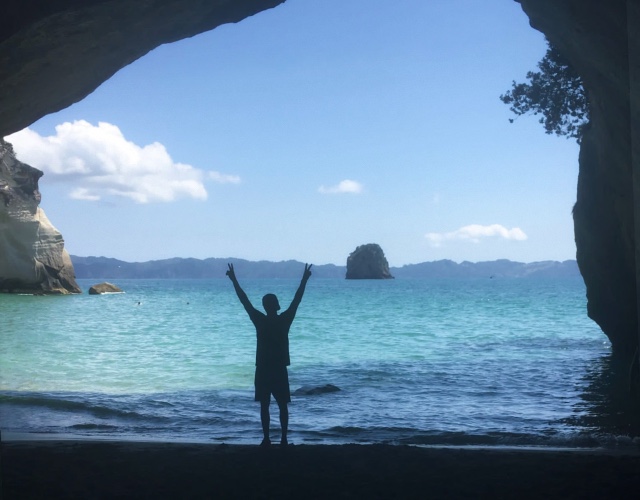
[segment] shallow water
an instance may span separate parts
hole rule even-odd
[[[476,445],[617,446],[634,443],[624,425],[603,424],[607,410],[591,393],[610,356],[610,342],[586,314],[585,288],[581,278],[543,279],[474,279],[354,281],[311,279],[291,331],[290,388],[331,383],[341,388],[339,392],[310,396],[292,396],[290,428],[292,441],[333,443],[364,442]],[[11,433],[58,433],[81,437],[173,439],[241,443],[260,441],[258,406],[253,401],[255,333],[228,280],[119,280],[125,295],[46,297],[1,295],[0,306],[4,326],[0,348],[0,425],[5,436]],[[256,307],[264,293],[275,292],[286,308],[299,282],[290,280],[240,280]],[[272,411],[273,433],[277,431],[276,406]],[[85,291],[93,283],[80,282]]]

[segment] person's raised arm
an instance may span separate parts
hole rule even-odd
[[[232,282],[237,295],[240,301],[249,315],[251,315],[255,310],[248,297],[244,291],[239,284],[235,274],[233,264],[228,264],[228,269],[226,274]]]
[[[305,269],[299,286],[296,292],[288,311],[295,313],[302,299],[305,290],[306,284],[311,275],[311,270],[312,264],[305,264]]]

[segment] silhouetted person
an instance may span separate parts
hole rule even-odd
[[[311,275],[311,265],[306,264],[302,279],[289,308],[279,315],[277,311],[281,309],[276,294],[267,294],[263,297],[262,302],[266,315],[253,307],[246,294],[240,286],[235,275],[233,264],[228,264],[228,270],[226,274],[231,279],[238,297],[248,314],[256,329],[257,340],[255,382],[255,400],[260,402],[260,414],[264,438],[261,445],[266,446],[271,444],[269,436],[270,416],[269,408],[272,393],[278,405],[281,429],[281,445],[287,445],[288,417],[289,417],[287,404],[291,401],[287,367],[290,362],[288,333],[304,293],[307,281]]]

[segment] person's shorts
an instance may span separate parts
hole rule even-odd
[[[257,366],[255,374],[255,401],[269,400],[272,394],[278,403],[286,403],[291,402],[287,366],[272,368],[268,368]]]

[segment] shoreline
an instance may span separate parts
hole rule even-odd
[[[242,445],[141,441],[48,439],[3,441],[0,446],[2,498],[259,498],[526,498],[556,497],[569,498],[635,498],[640,488],[640,453],[617,450],[467,447],[443,447],[376,444],[316,445],[295,445],[284,448],[274,445],[267,449],[254,445]]]
[[[640,456],[640,438],[629,438],[625,442],[617,441],[609,441],[609,443],[577,444],[540,443],[514,444],[466,442],[432,442],[428,443],[408,440],[397,441],[392,439],[369,440],[329,439],[298,439],[290,433],[289,440],[293,446],[376,446],[409,447],[431,449],[492,450],[542,452],[557,452]],[[259,445],[262,436],[257,434],[254,438],[239,439],[227,438],[172,437],[159,435],[141,436],[120,433],[87,435],[71,433],[10,431],[0,430],[0,443],[63,442],[92,443],[147,443],[164,444],[251,447]],[[272,444],[278,443],[276,438]]]
[[[428,443],[396,442],[391,440],[369,441],[328,440],[322,441],[316,440],[300,441],[290,437],[290,444],[294,446],[326,446],[330,447],[343,446],[382,446],[433,449],[450,449],[488,451],[556,452],[617,455],[640,456],[640,442],[634,440],[627,443],[610,446],[600,444],[591,446],[532,444],[500,444]],[[85,436],[67,433],[45,433],[0,431],[0,443],[45,443],[49,442],[68,443],[138,443],[217,446],[246,447],[250,448],[258,445],[261,439],[258,435],[254,440],[243,440],[239,441],[219,439],[186,438],[178,437],[174,438],[153,436],[149,437],[141,437],[129,435],[99,435]],[[274,446],[278,440],[273,440]]]
[[[640,456],[640,445],[628,445],[612,447],[600,446],[519,445],[461,444],[427,444],[411,443],[373,442],[300,442],[290,439],[292,447],[378,446],[403,447],[426,449],[443,450],[450,449],[476,451],[491,451],[538,452],[600,454],[616,456]],[[80,436],[71,434],[55,433],[43,433],[11,432],[1,431],[0,436],[0,444],[28,443],[41,444],[50,442],[61,443],[122,443],[142,443],[162,445],[170,445],[223,446],[243,448],[252,448],[258,446],[259,440],[252,442],[243,442],[216,440],[172,438],[106,436]],[[275,449],[278,440],[273,441]]]

